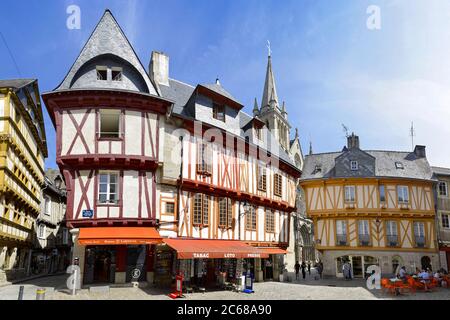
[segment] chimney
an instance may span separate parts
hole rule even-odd
[[[348,149],[352,149],[355,148],[359,149],[360,148],[359,141],[359,137],[353,133],[352,134],[352,135],[347,137],[347,145]]]
[[[169,86],[169,56],[161,52],[152,51],[150,64],[149,67],[149,74],[151,79],[155,84]]]
[[[414,155],[415,153],[416,157],[421,158],[426,158],[426,153],[425,149],[426,147],[422,145],[416,145],[414,149]]]

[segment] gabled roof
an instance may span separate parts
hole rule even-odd
[[[364,152],[375,158],[375,177],[397,178],[401,178],[425,180],[433,180],[433,174],[430,166],[426,158],[418,157],[412,152],[388,151],[369,150]],[[301,180],[308,180],[330,178],[334,178],[335,159],[347,152],[336,152],[306,155]],[[396,169],[396,162],[402,163],[403,169]]]
[[[245,107],[219,84],[215,83],[216,84],[198,84],[197,88],[201,93],[210,95],[215,96],[223,97],[226,104],[233,108],[240,110],[241,108]]]
[[[0,80],[0,88],[9,88],[14,90],[15,91],[16,91],[29,84],[35,81],[35,79],[12,79],[8,80]]]
[[[140,74],[144,80],[148,88],[148,92],[154,95],[158,95],[158,94],[146,71],[129,41],[118,23],[110,11],[106,10],[72,66],[62,82],[55,90],[59,90],[70,89],[71,83],[77,72],[83,65],[92,59],[101,55],[111,54],[119,57],[131,64]]]

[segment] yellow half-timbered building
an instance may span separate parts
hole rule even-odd
[[[0,80],[0,283],[16,279],[26,275],[30,264],[34,222],[40,211],[40,199],[41,187],[44,182],[44,160],[47,155],[47,148],[44,127],[44,123],[37,80],[31,79],[21,79],[17,80]]]
[[[342,266],[345,261],[350,261],[354,277],[362,277],[367,275],[367,266],[379,265],[383,274],[395,274],[400,266],[405,266],[410,272],[417,268],[438,267],[439,263],[436,237],[432,171],[426,158],[424,146],[416,146],[413,152],[379,151],[364,151],[359,148],[359,138],[354,135],[348,137],[348,145],[340,152],[307,155],[301,181],[301,185],[306,195],[306,205],[307,215],[314,221],[316,248],[321,254],[321,259],[324,265],[324,275],[342,276]]]

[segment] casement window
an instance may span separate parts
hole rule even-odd
[[[51,200],[49,196],[44,196],[44,214],[46,215],[50,215],[51,213]]]
[[[347,245],[347,221],[345,220],[336,220],[336,237],[337,237],[336,241],[337,245]]]
[[[117,204],[119,201],[118,190],[119,192],[119,174],[110,172],[101,172],[99,175],[99,192],[98,199],[100,204]]]
[[[99,138],[120,138],[120,126],[121,110],[102,109],[100,112],[100,129]]]
[[[45,239],[46,226],[44,224],[40,224],[38,228],[38,237],[41,239]]]
[[[233,217],[232,210],[232,201],[230,198],[222,197],[224,198],[219,198],[219,227],[226,228],[231,228],[232,226],[232,221]]]
[[[386,185],[379,185],[379,192],[380,198],[380,202],[386,202],[385,186]]]
[[[165,202],[165,213],[172,214],[176,213],[175,212],[175,203],[173,202]]]
[[[107,81],[107,67],[105,66],[97,66],[96,68],[97,76],[97,80]]]
[[[404,167],[402,163],[400,162],[395,162],[395,165],[396,169],[404,169]]]
[[[354,203],[355,201],[355,186],[345,186],[345,199],[344,199],[346,203]]]
[[[274,174],[274,194],[281,197],[282,195],[282,175],[278,174]]]
[[[397,186],[398,202],[401,204],[407,204],[409,201],[409,196],[408,187],[406,186]]]
[[[395,221],[386,221],[386,228],[387,246],[389,246],[394,247],[398,245],[398,237],[397,222]]]
[[[194,195],[193,216],[193,224],[196,225],[208,225],[209,221],[209,205],[210,197],[207,195],[201,193],[197,193]]]
[[[358,162],[359,161],[350,161],[350,167],[351,171],[357,171],[359,169]]]
[[[369,222],[368,220],[359,220],[358,223],[358,233],[360,245],[364,246],[368,246],[370,241]]]
[[[212,146],[213,145],[200,142],[197,145],[197,172],[203,174],[211,174],[212,172]]]
[[[441,214],[441,217],[442,227],[448,229],[450,228],[449,217],[449,215],[447,214]]]
[[[257,182],[258,186],[258,190],[265,191],[266,191],[266,187],[267,177],[266,172],[267,174],[267,168],[263,165],[258,165],[257,170],[257,177],[258,181]]]
[[[441,181],[438,184],[438,188],[439,196],[442,196],[447,197],[448,195],[448,186],[447,182]]]
[[[253,231],[255,231],[257,228],[256,215],[256,209],[254,206],[250,206],[250,207],[246,213],[246,230]]]
[[[220,104],[214,103],[213,104],[213,118],[223,122],[225,122],[225,106]]]
[[[122,81],[122,68],[118,67],[113,67],[111,71],[112,73],[112,81]]]
[[[265,231],[268,232],[272,233],[275,232],[275,213],[273,210],[267,209],[266,208],[265,215]]]
[[[417,247],[424,247],[425,245],[425,226],[424,222],[414,222],[414,229],[415,243]]]

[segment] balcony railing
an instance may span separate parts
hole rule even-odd
[[[388,235],[387,238],[387,246],[394,247],[398,246],[398,236],[396,235]]]
[[[346,246],[347,244],[347,235],[345,234],[337,234],[337,238],[336,241],[338,246]]]
[[[362,246],[369,246],[370,244],[370,236],[367,234],[359,234],[359,244]]]
[[[415,236],[415,239],[416,247],[420,247],[421,248],[425,247],[425,237],[423,236]]]

